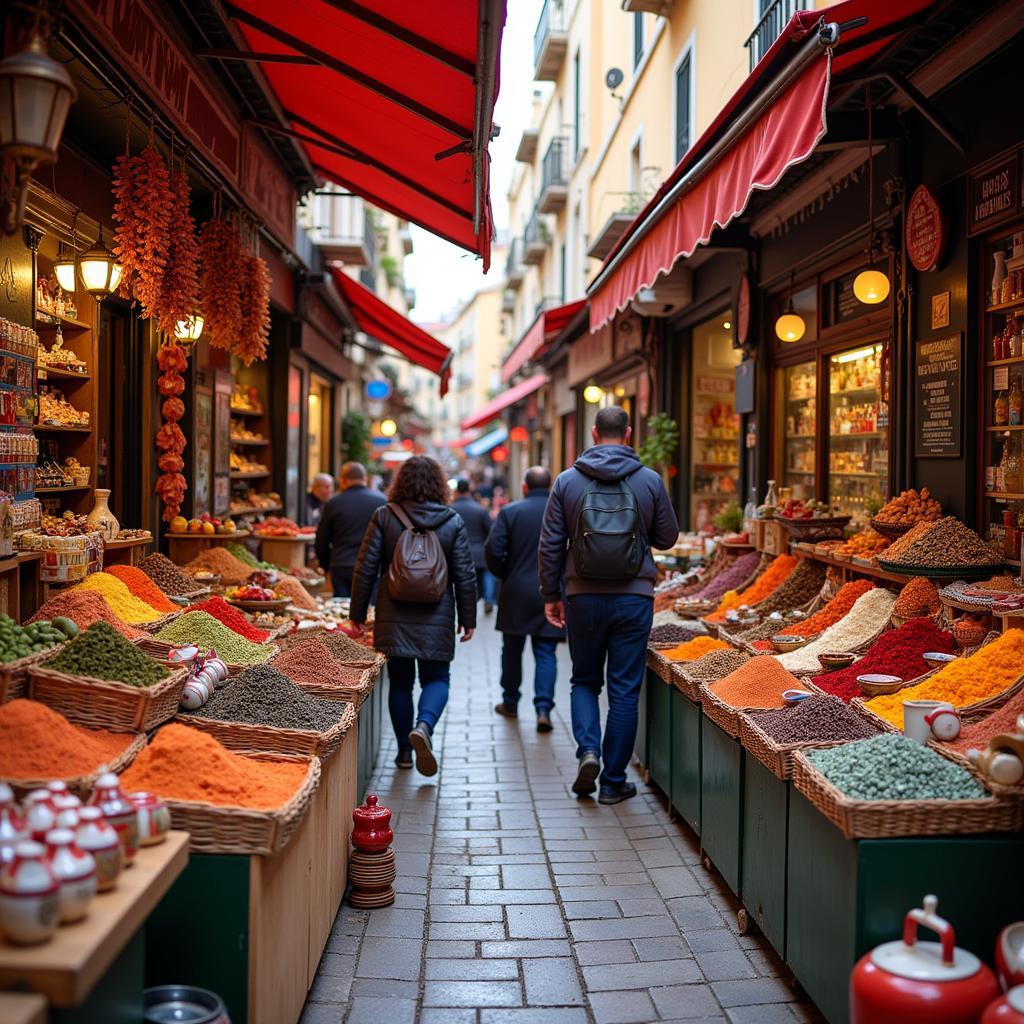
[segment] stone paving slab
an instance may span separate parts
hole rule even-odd
[[[568,715],[569,665],[565,645],[560,645],[554,733],[536,734],[527,692],[518,722],[498,718],[491,709],[499,697],[500,637],[486,618],[471,643],[460,647],[454,663],[450,703],[434,740],[442,771],[431,780],[393,767],[396,745],[385,720],[385,740],[371,787],[393,811],[398,874],[396,906],[370,912],[341,907],[302,1017],[302,1024],[639,1024],[701,1021],[734,1024],[817,1024],[822,1018],[784,980],[789,973],[760,935],[738,935],[735,914],[738,904],[719,877],[703,869],[698,842],[685,826],[675,823],[662,795],[636,778],[639,796],[613,808],[573,797],[569,788],[575,773],[574,747]],[[524,678],[531,679],[532,661],[527,652]]]

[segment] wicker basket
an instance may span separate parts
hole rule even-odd
[[[259,761],[309,761],[305,779],[290,800],[279,808],[270,811],[219,806],[205,803],[164,798],[171,814],[172,828],[190,832],[190,848],[192,852],[226,854],[271,856],[283,849],[302,821],[319,785],[321,774],[321,760],[315,756],[309,758],[283,754],[270,755],[262,752],[236,751]]]
[[[791,537],[802,542],[811,542],[818,543],[825,540],[835,539],[839,540],[843,539],[845,529],[852,517],[848,515],[804,519],[790,519],[783,517],[778,517],[776,521],[783,525]]]
[[[170,651],[177,647],[184,646],[180,643],[172,644],[157,640],[151,637],[144,637],[134,642],[139,648],[152,657],[162,662],[166,660]],[[233,675],[254,665],[262,664],[275,656],[275,652],[269,650],[260,660],[247,664],[227,664],[229,675]],[[269,645],[271,641],[264,642]]]
[[[84,801],[88,798],[99,775],[104,771],[109,770],[119,774],[127,768],[146,745],[146,734],[140,732],[132,740],[123,752],[106,765],[99,766],[89,775],[63,779],[70,792]],[[46,787],[49,782],[53,780],[53,775],[46,778],[33,780],[4,778],[0,780],[8,784],[19,798],[34,790]]]
[[[677,690],[692,701],[697,703],[701,702],[700,683],[687,676],[683,668],[683,664],[672,666],[670,680]]]
[[[182,613],[180,610],[163,615],[154,621],[138,624],[136,628],[148,633],[154,634],[177,619]]]
[[[200,714],[178,714],[176,721],[201,730],[211,735],[231,751],[259,751],[267,753],[319,757],[324,763],[332,756],[357,720],[357,710],[353,703],[348,703],[337,723],[325,732],[223,721],[204,717]]]
[[[891,542],[895,541],[908,532],[915,524],[901,526],[880,522],[876,517],[869,519],[869,524],[871,528]]]
[[[317,636],[322,633],[334,632],[318,627],[314,627],[298,631],[285,630],[284,634],[274,641],[281,650],[287,650],[298,643]],[[348,664],[352,667],[360,667],[380,669],[387,661],[386,655],[371,648],[365,647],[366,655],[365,660]]]
[[[306,692],[315,696],[333,700],[343,700],[351,702],[359,708],[371,692],[380,674],[377,668],[363,669],[360,673],[358,683],[332,683],[327,681],[313,683],[297,680],[292,680]]]
[[[806,750],[824,749],[845,744],[850,740],[814,741],[807,741],[783,743],[770,736],[760,728],[749,714],[743,713],[739,716],[740,736],[741,745],[779,779],[785,781],[792,777],[793,756],[797,751]]]
[[[147,732],[174,717],[177,711],[183,686],[188,674],[187,667],[170,671],[164,679],[147,688],[82,676],[70,676],[38,663],[29,667],[29,696],[57,710],[75,724],[89,728],[106,729],[116,732]]]
[[[862,801],[847,798],[810,764],[803,752],[792,753],[792,777],[795,787],[830,821],[849,839],[886,838],[928,835],[959,835],[1018,831],[1024,824],[1024,800],[993,797],[964,800]],[[979,774],[972,771],[974,777],[983,782]]]
[[[0,704],[27,695],[29,686],[28,671],[31,666],[51,657],[61,650],[65,644],[59,644],[45,651],[35,653],[14,661],[0,664]]]
[[[673,663],[667,659],[656,650],[648,648],[647,655],[647,667],[660,679],[664,682],[668,683],[672,683]]]
[[[739,738],[739,724],[741,711],[760,710],[766,709],[740,709],[726,703],[710,690],[706,684],[701,684],[699,688],[699,699],[702,705],[704,714],[730,737],[735,739]]]

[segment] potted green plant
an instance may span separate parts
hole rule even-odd
[[[668,470],[679,442],[679,426],[667,413],[657,413],[648,419],[646,436],[637,453],[643,464],[660,473],[667,489],[668,485]]]

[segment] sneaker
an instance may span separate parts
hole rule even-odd
[[[493,604],[489,602],[485,602],[484,607],[484,614],[489,616],[493,611]]]
[[[537,714],[537,720],[536,727],[538,733],[549,733],[553,731],[553,726],[550,715],[547,711],[539,711]]]
[[[512,719],[518,718],[518,712],[516,707],[508,704],[503,701],[494,706],[494,711],[500,716]]]
[[[431,735],[427,726],[421,722],[416,725],[409,735],[408,739],[415,753],[416,769],[420,774],[429,777],[437,774],[438,768],[437,761],[432,749]]]
[[[599,799],[599,804],[609,805],[616,804],[635,796],[637,792],[636,785],[628,781],[618,785],[602,785],[600,790]]]
[[[395,766],[400,769],[412,769],[413,765],[413,758],[411,750],[404,750],[399,752],[394,761]]]
[[[574,793],[581,796],[593,794],[597,788],[596,781],[600,768],[600,760],[596,753],[587,750],[579,759],[578,773],[571,787]]]

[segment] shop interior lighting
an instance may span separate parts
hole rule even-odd
[[[793,304],[794,280],[795,272],[791,271],[789,294],[786,307],[782,315],[777,318],[775,325],[776,336],[781,341],[787,343],[795,343],[802,339],[806,331],[806,325],[804,319],[795,310]]]
[[[4,233],[11,235],[23,224],[30,177],[39,165],[55,162],[69,108],[76,96],[76,91],[66,67],[49,57],[43,35],[37,31],[26,48],[0,61],[0,152],[14,163],[10,186],[4,189],[0,219]]]
[[[888,297],[890,289],[890,283],[886,273],[873,267],[862,271],[854,278],[853,289],[856,299],[865,304],[877,304],[883,302]]]
[[[882,350],[880,345],[867,347],[844,353],[834,357],[834,362],[843,364],[865,358],[875,353],[879,353]]]
[[[600,402],[604,396],[604,390],[599,386],[594,383],[586,385],[583,391],[583,400],[589,404],[596,404]]]
[[[110,248],[105,244],[101,225],[98,241],[79,257],[79,273],[84,286],[100,302],[118,289],[124,267],[117,260]]]
[[[869,240],[867,253],[868,259],[868,267],[856,276],[853,283],[854,296],[862,303],[872,305],[884,302],[890,293],[890,283],[886,273],[875,268],[876,242],[874,227],[873,206],[874,189],[873,170],[872,106],[870,92],[870,82],[865,87],[865,102],[867,118],[868,174],[868,212]]]
[[[396,423],[392,418],[388,418],[381,421],[379,427],[380,434],[385,437],[393,437],[397,432],[398,428]]]
[[[196,343],[202,334],[205,320],[201,314],[195,313],[182,320],[177,321],[174,333],[175,338],[183,342],[190,343]]]
[[[732,326],[731,322],[729,320],[725,320],[722,324],[722,330],[731,330]]]
[[[62,290],[69,295],[73,296],[76,290],[77,262],[74,250],[60,242],[57,258],[54,264],[54,274]]]

